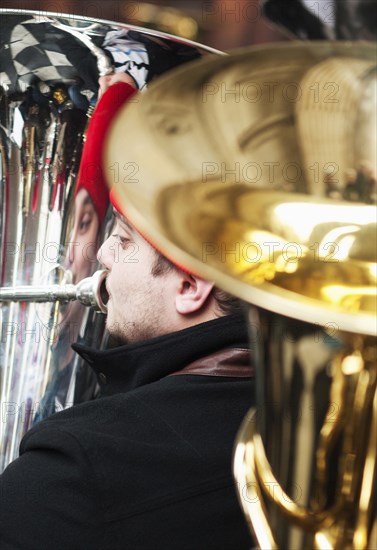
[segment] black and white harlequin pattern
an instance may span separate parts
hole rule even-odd
[[[34,82],[39,80],[51,86],[60,83],[71,84],[83,75],[79,63],[86,63],[79,54],[73,61],[64,54],[67,43],[78,44],[83,48],[87,47],[68,32],[55,28],[50,22],[42,22],[35,18],[21,20],[9,29],[4,28],[5,21],[2,25],[4,31],[0,54],[0,85],[5,85],[15,91],[23,91]],[[147,78],[149,69],[148,54],[144,45],[133,40],[127,38],[128,30],[103,26],[102,30],[103,36],[95,37],[96,45],[100,44],[101,48],[106,51],[111,60],[115,72],[123,71],[129,73],[134,79],[140,88],[144,87]],[[95,82],[98,77],[95,57],[91,56],[88,48],[86,53],[94,62]],[[83,69],[87,70],[86,65]]]
[[[22,91],[36,80],[43,81],[50,85],[60,82],[73,83],[77,77],[77,71],[59,49],[56,42],[57,35],[49,24],[36,22],[33,18],[17,25],[11,30],[8,38],[9,42],[2,58],[0,78],[1,82],[10,85],[14,90]],[[15,83],[15,72],[18,77]]]

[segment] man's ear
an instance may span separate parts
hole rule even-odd
[[[214,283],[209,282],[190,274],[182,272],[182,276],[178,292],[175,301],[177,312],[183,315],[186,315],[198,312],[205,304],[214,286]]]

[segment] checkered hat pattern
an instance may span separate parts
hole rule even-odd
[[[83,77],[89,88],[96,91],[98,87],[97,80],[99,75],[96,57],[90,49],[69,33],[55,27],[49,22],[42,22],[37,19],[22,20],[11,29],[7,38],[3,37],[2,52],[0,66],[0,84],[7,84],[13,91],[23,91],[37,80],[44,82],[51,87],[60,83],[71,84]],[[140,90],[144,87],[148,77],[149,65],[148,53],[144,45],[128,37],[129,30],[105,26],[101,26],[100,36],[93,37],[93,42],[100,46],[109,59],[109,63],[113,66],[114,72],[128,72],[134,79]]]
[[[9,38],[9,51],[10,57],[6,66],[2,68],[0,79],[15,89],[22,91],[38,79],[52,86],[60,82],[73,83],[77,77],[77,71],[59,49],[57,42],[57,34],[51,25],[44,23],[39,23],[32,18],[15,26],[12,31]],[[14,82],[14,69],[17,75],[18,82]],[[13,63],[13,68],[9,67],[10,59]]]

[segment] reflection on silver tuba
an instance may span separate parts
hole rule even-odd
[[[110,228],[106,186],[98,185],[97,164],[87,167],[87,173],[80,172],[80,162],[90,120],[96,105],[99,89],[99,77],[129,73],[139,89],[145,88],[152,79],[177,65],[216,51],[160,32],[79,17],[17,10],[2,10],[0,57],[0,202],[1,206],[0,225],[1,253],[0,306],[1,335],[0,374],[1,419],[0,424],[0,472],[16,457],[21,437],[34,423],[52,413],[96,396],[96,382],[69,346],[78,340],[89,345],[105,345],[106,339],[104,317],[84,306],[97,304],[104,311],[103,272],[91,277],[98,267],[96,255],[100,243]]]
[[[222,58],[203,60],[155,83],[141,101],[122,112],[111,129],[105,157],[108,166],[122,158],[122,148],[139,164],[141,185],[135,187],[124,185],[107,172],[114,192],[133,224],[144,234],[153,236],[153,242],[166,256],[248,302],[248,316],[257,382],[257,408],[245,419],[236,442],[234,472],[241,504],[259,548],[371,549],[376,543],[377,431],[376,302],[377,265],[376,224],[377,81],[375,44],[319,42],[248,48]],[[125,124],[137,128],[131,140],[127,135],[120,146],[120,135]],[[144,159],[134,142],[143,139],[151,154]],[[150,160],[159,157],[158,167]]]

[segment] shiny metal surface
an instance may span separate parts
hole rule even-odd
[[[106,290],[104,286],[107,270],[98,270],[90,277],[83,279],[76,285],[67,283],[66,284],[49,286],[28,286],[6,287],[0,288],[0,302],[5,302],[9,301],[18,302],[32,302],[36,303],[55,302],[64,303],[77,300],[83,305],[91,307],[96,311],[107,312],[106,303]]]
[[[249,48],[218,59],[206,60],[157,81],[139,102],[120,114],[110,133],[106,155],[108,181],[125,215],[153,244],[176,263],[214,282],[220,287],[249,302],[250,339],[255,358],[257,382],[257,410],[245,420],[235,450],[235,473],[241,503],[260,548],[372,548],[376,537],[376,376],[376,280],[377,276],[376,217],[376,68],[375,45],[356,43],[316,42]],[[138,164],[138,182],[115,176],[109,167],[126,160]],[[136,129],[131,138],[122,131],[125,125]],[[144,140],[143,152],[135,143]]]
[[[343,548],[368,549],[373,547],[375,538],[376,444],[377,401],[376,386],[376,341],[374,337],[339,331],[335,325],[329,324],[324,330],[317,325],[296,321],[260,308],[249,311],[251,345],[263,352],[255,358],[258,374],[258,407],[246,417],[238,435],[234,463],[234,472],[239,491],[240,502],[262,548]]]
[[[82,304],[94,306],[93,272],[98,268],[96,254],[99,245],[111,228],[111,213],[103,220],[99,217],[94,198],[87,193],[84,199],[77,190],[77,179],[88,122],[95,108],[98,94],[98,77],[114,69],[102,48],[106,36],[114,32],[135,31],[154,40],[164,40],[172,46],[183,45],[199,56],[218,51],[156,30],[77,16],[26,10],[1,9],[0,68],[0,250],[1,257],[0,286],[6,301],[0,302],[1,342],[0,355],[0,471],[17,456],[20,438],[34,423],[54,412],[92,398],[97,390],[96,380],[71,348],[72,343],[78,341],[98,348],[106,345],[105,318]],[[64,304],[58,301],[58,296],[71,283],[79,300]],[[95,79],[86,79],[88,60],[94,60]],[[66,48],[81,46],[81,53],[72,60]],[[34,288],[35,299],[30,301],[31,291],[24,286]],[[153,72],[158,61],[157,57],[149,66]],[[9,303],[9,293],[18,300]],[[82,278],[91,283],[85,288]]]

